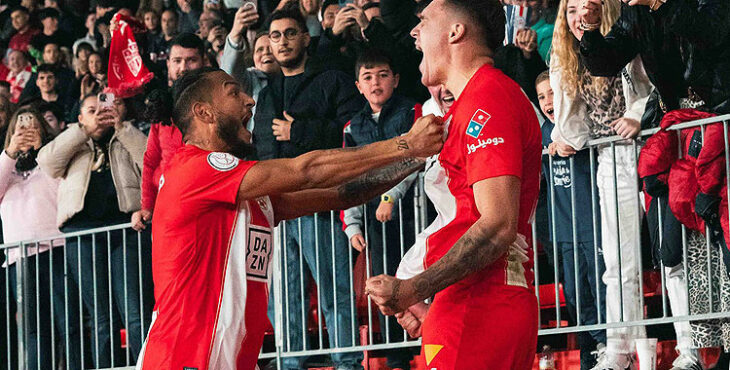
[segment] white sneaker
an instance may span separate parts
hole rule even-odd
[[[624,354],[619,354],[607,353],[605,344],[599,343],[595,351],[591,352],[597,357],[597,365],[590,370],[621,370],[634,369],[631,356]]]
[[[680,356],[673,362],[671,370],[704,370],[704,369],[698,358],[691,354],[680,353]]]

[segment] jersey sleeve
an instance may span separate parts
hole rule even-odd
[[[237,202],[238,191],[245,175],[252,166],[258,162],[254,161],[243,161],[227,153],[210,153],[200,161],[196,161],[194,165],[197,167],[195,174],[191,174],[189,187],[192,197],[204,204],[228,204],[235,205]]]
[[[505,176],[522,176],[523,152],[522,122],[518,119],[519,115],[497,106],[497,104],[489,104],[475,110],[470,120],[467,124],[464,139],[464,144],[461,150],[465,151],[467,181],[469,186],[473,186],[477,182],[490,178]]]

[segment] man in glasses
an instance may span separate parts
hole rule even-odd
[[[272,13],[269,34],[272,53],[281,68],[281,73],[272,75],[269,84],[260,93],[254,120],[253,141],[259,159],[291,158],[314,150],[341,147],[343,127],[362,108],[364,103],[354,84],[354,78],[342,72],[324,69],[321,63],[306,53],[311,40],[305,22],[299,11],[280,10]],[[282,262],[287,264],[286,276],[281,279],[287,287],[283,299],[289,304],[279,303],[284,308],[285,336],[289,338],[289,351],[297,351],[313,347],[314,343],[304,343],[302,334],[307,326],[302,317],[303,310],[308,311],[310,294],[300,282],[308,274],[299,267],[305,265],[319,287],[319,301],[329,336],[329,343],[343,347],[352,346],[352,309],[348,298],[350,293],[348,242],[338,217],[329,212],[287,222]],[[345,353],[332,355],[336,369],[359,369],[363,353]],[[284,369],[302,369],[305,358],[289,358],[284,360]],[[273,309],[270,309],[270,317],[273,323]]]

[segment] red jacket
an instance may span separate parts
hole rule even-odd
[[[142,209],[153,210],[158,190],[159,179],[162,173],[166,168],[175,152],[183,145],[181,132],[173,125],[152,124],[150,129],[147,146],[144,158],[142,177]]]
[[[687,109],[682,109],[667,113],[661,123],[661,130],[648,139],[640,154],[638,170],[640,177],[648,184],[646,178],[656,176],[669,187],[669,206],[676,218],[689,229],[705,232],[705,220],[697,214],[695,207],[699,194],[703,194],[719,200],[721,205],[713,210],[719,211],[719,217],[726,241],[730,241],[728,233],[727,184],[726,178],[725,145],[722,122],[704,126],[704,136],[700,126],[688,128],[677,131],[667,129],[678,124],[694,120],[713,117],[713,114]],[[679,139],[681,139],[681,156],[679,152],[680,147]]]

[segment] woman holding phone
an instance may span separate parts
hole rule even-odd
[[[4,242],[10,244],[24,240],[39,239],[50,240],[25,246],[24,257],[19,247],[6,250],[7,262],[2,266],[9,269],[10,286],[17,302],[19,293],[28,305],[28,314],[24,316],[28,322],[25,341],[28,350],[27,369],[53,369],[52,338],[55,329],[51,326],[52,318],[60,336],[54,340],[58,343],[68,341],[63,347],[70,349],[66,360],[72,370],[81,368],[79,356],[79,333],[77,301],[65,296],[64,283],[64,238],[53,239],[61,234],[55,221],[59,180],[53,179],[38,168],[36,157],[40,148],[51,139],[53,130],[38,112],[29,108],[22,108],[12,116],[5,139],[4,150],[0,155],[0,215],[2,219]],[[17,268],[25,264],[27,270],[22,292],[17,291]],[[37,321],[36,312],[40,315]],[[70,322],[64,321],[67,316]]]

